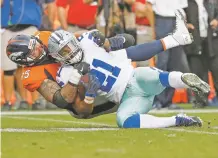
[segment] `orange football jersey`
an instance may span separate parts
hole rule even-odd
[[[51,63],[53,64],[48,64],[36,66],[30,67],[25,67],[22,76],[22,81],[24,88],[32,92],[38,89],[43,81],[48,78],[55,81],[56,79],[56,75],[58,70],[60,66],[60,64],[56,63]]]
[[[22,77],[22,81],[24,88],[32,92],[38,89],[43,81],[47,78],[56,80],[56,74],[60,65],[59,63],[50,63],[48,64],[41,65],[29,67],[24,67]],[[48,40],[51,33],[52,32],[46,31],[38,31],[33,35],[40,39],[44,45],[48,46]]]
[[[38,31],[34,33],[34,36],[40,39],[45,46],[48,46],[48,41],[50,36],[52,32],[48,31]]]

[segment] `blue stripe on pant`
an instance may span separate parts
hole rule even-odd
[[[161,71],[157,69],[153,69],[149,67],[139,67],[134,70],[134,75],[131,80],[130,84],[127,87],[123,95],[121,103],[119,106],[117,113],[117,123],[119,127],[128,128],[139,128],[140,126],[140,121],[139,114],[145,114],[149,112],[152,108],[153,100],[154,100],[154,96],[162,92],[165,88],[162,84],[159,79]]]

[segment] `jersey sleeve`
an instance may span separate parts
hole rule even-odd
[[[74,68],[72,67],[74,66],[69,65],[67,66],[63,66],[59,68],[56,78],[56,80],[59,85],[60,86],[62,87],[67,84],[70,78],[70,76],[72,73]]]
[[[111,51],[108,53],[114,57],[121,59],[119,60],[124,60],[128,59],[127,52],[126,54],[126,49],[120,49],[122,50]]]
[[[24,88],[30,91],[31,92],[33,92],[39,88],[44,80],[47,79],[47,78],[55,81],[55,79],[58,69],[61,66],[58,64],[46,64],[48,65],[43,65],[31,67],[28,67],[24,68],[22,77],[22,81]]]

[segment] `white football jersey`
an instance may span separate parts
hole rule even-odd
[[[131,64],[131,60],[127,58],[126,51],[125,49],[120,50],[116,51],[107,52],[102,48],[97,45],[93,40],[93,38],[90,32],[86,32],[80,37],[78,39],[84,51],[84,57],[83,61],[88,63],[90,66],[91,71],[97,76],[102,85],[99,91],[98,90],[98,95],[106,97],[109,101],[111,101],[115,103],[120,103],[120,101],[127,85],[133,73],[133,68]],[[57,82],[61,85],[62,85],[66,84],[69,78],[70,66],[62,66],[59,71],[57,77]]]

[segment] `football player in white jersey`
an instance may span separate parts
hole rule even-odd
[[[160,40],[130,47],[129,48],[116,51],[107,52],[94,44],[91,34],[88,32],[82,35],[79,41],[71,34],[62,30],[53,32],[49,40],[48,48],[51,56],[59,61],[67,63],[76,64],[83,62],[90,64],[90,70],[87,74],[89,78],[89,83],[83,83],[86,88],[85,99],[81,100],[79,96],[77,96],[75,103],[79,105],[83,105],[84,112],[82,116],[89,117],[92,113],[94,100],[96,96],[102,96],[107,98],[108,100],[117,104],[116,111],[117,109],[117,123],[119,127],[126,128],[158,128],[176,126],[202,126],[202,121],[197,117],[192,117],[182,114],[170,117],[157,117],[147,114],[151,110],[154,96],[162,92],[166,87],[181,88],[190,88],[198,94],[205,94],[209,93],[210,89],[209,85],[201,80],[196,74],[176,72],[164,72],[155,68],[149,67],[139,67],[134,69],[131,64],[131,59],[136,61],[145,60],[161,52],[165,49],[169,49],[176,46],[190,44],[192,41],[191,36],[188,31],[183,16],[180,11],[176,12],[177,21],[177,26],[174,33]],[[80,83],[81,75],[72,65],[64,65],[59,71],[57,77],[57,81],[64,84],[69,83],[76,86]]]

